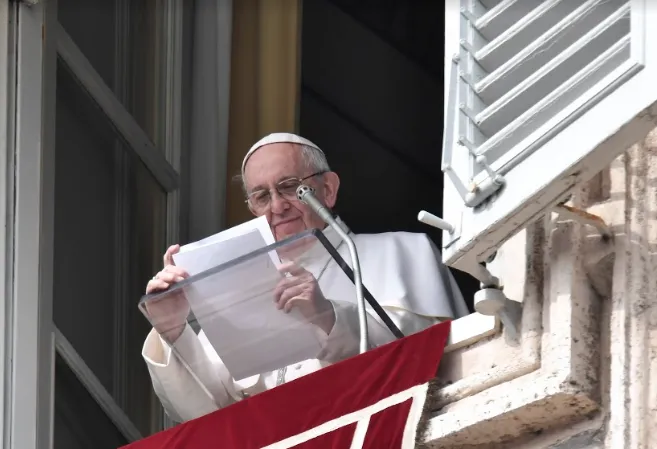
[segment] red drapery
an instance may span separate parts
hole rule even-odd
[[[270,446],[274,449],[340,449],[354,447],[372,449],[413,447],[415,432],[426,394],[427,383],[435,376],[450,330],[450,323],[446,322],[336,364],[197,419],[185,423],[124,447],[124,449],[258,449]],[[363,442],[352,447],[353,439]]]

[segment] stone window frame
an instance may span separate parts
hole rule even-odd
[[[506,297],[522,303],[522,314],[519,326],[519,338],[515,341],[500,325],[496,318],[473,314],[454,321],[451,339],[438,372],[439,381],[430,393],[430,415],[425,436],[428,447],[476,447],[481,444],[504,443],[569,422],[583,419],[600,409],[600,322],[602,318],[601,298],[611,297],[611,280],[614,267],[615,244],[613,240],[606,239],[593,227],[561,218],[556,214],[549,214],[513,237],[501,247],[494,266],[489,267],[504,283]],[[609,198],[610,184],[608,170],[597,176],[574,196],[573,204],[601,216],[607,222],[618,222],[624,215]],[[601,178],[605,187],[599,188]]]

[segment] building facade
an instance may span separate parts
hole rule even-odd
[[[652,448],[657,444],[653,430],[657,417],[653,406],[654,360],[653,322],[655,313],[653,272],[654,208],[655,131],[635,145],[576,193],[573,203],[603,219],[614,238],[608,239],[595,227],[556,213],[536,222],[502,246],[501,255],[509,264],[502,273],[506,277],[505,294],[523,305],[519,339],[509,338],[504,332],[463,349],[448,353],[442,361],[441,376],[453,383],[433,393],[434,408],[441,410],[428,419],[427,447],[538,448]]]
[[[239,185],[231,182],[249,145],[267,132],[299,130],[301,0],[91,1],[57,0],[0,0],[0,289],[0,362],[0,433],[4,447],[14,449],[117,447],[169,426],[154,395],[139,351],[149,325],[136,306],[146,283],[161,264],[161,252],[170,243],[195,240],[248,218]],[[438,377],[449,382],[432,393],[432,409],[425,417],[426,446],[446,448],[657,448],[654,380],[656,292],[654,260],[657,158],[655,127],[654,84],[645,82],[654,72],[655,58],[647,55],[633,71],[641,76],[638,89],[626,81],[621,102],[610,96],[551,138],[559,152],[525,159],[543,161],[543,172],[521,160],[505,173],[509,188],[482,211],[454,199],[456,189],[446,175],[445,216],[461,234],[445,231],[442,241],[447,262],[476,276],[492,275],[501,282],[474,299],[477,312],[456,321]],[[454,1],[447,8],[446,106],[462,104],[450,95],[455,64],[467,60],[467,46],[451,38],[462,31],[449,25],[475,18],[482,33],[494,33],[494,19],[510,2],[480,1],[487,10],[462,14]],[[636,29],[655,16],[641,1],[619,2],[602,22],[612,30],[630,13]],[[479,167],[467,175],[482,188],[486,169]],[[600,54],[609,55],[625,41],[615,38]],[[487,115],[490,134],[501,132],[493,113]],[[627,112],[639,96],[650,107]],[[619,124],[599,118],[616,114],[628,118]],[[647,33],[631,42],[656,42]],[[447,106],[445,120],[459,116]],[[545,11],[564,2],[545,2]],[[589,134],[606,145],[591,145]],[[579,7],[611,2],[588,1]],[[517,166],[529,171],[518,176]]]
[[[504,331],[448,353],[441,366],[442,376],[453,383],[434,392],[435,415],[429,418],[427,440],[432,447],[621,448],[655,448],[653,391],[654,344],[652,334],[654,308],[653,227],[653,181],[657,94],[650,81],[657,65],[653,48],[654,9],[646,3],[622,0],[609,2],[446,2],[446,109],[443,154],[445,177],[443,257],[450,266],[468,271],[483,282],[481,290],[474,294],[474,307],[480,314],[497,316]]]

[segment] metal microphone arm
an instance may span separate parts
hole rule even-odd
[[[359,260],[355,244],[349,235],[335,219],[330,211],[315,197],[313,188],[302,184],[297,189],[297,197],[300,201],[309,206],[319,215],[321,219],[333,228],[347,245],[352,260],[355,288],[356,286],[357,305],[359,322],[360,338],[360,344],[359,349],[361,354],[368,350],[368,330],[367,317],[363,292],[362,278]]]

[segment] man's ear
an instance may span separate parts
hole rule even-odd
[[[334,172],[328,172],[322,175],[324,193],[324,197],[325,205],[330,208],[334,207],[337,201],[337,196],[340,184],[340,180],[338,175]]]

